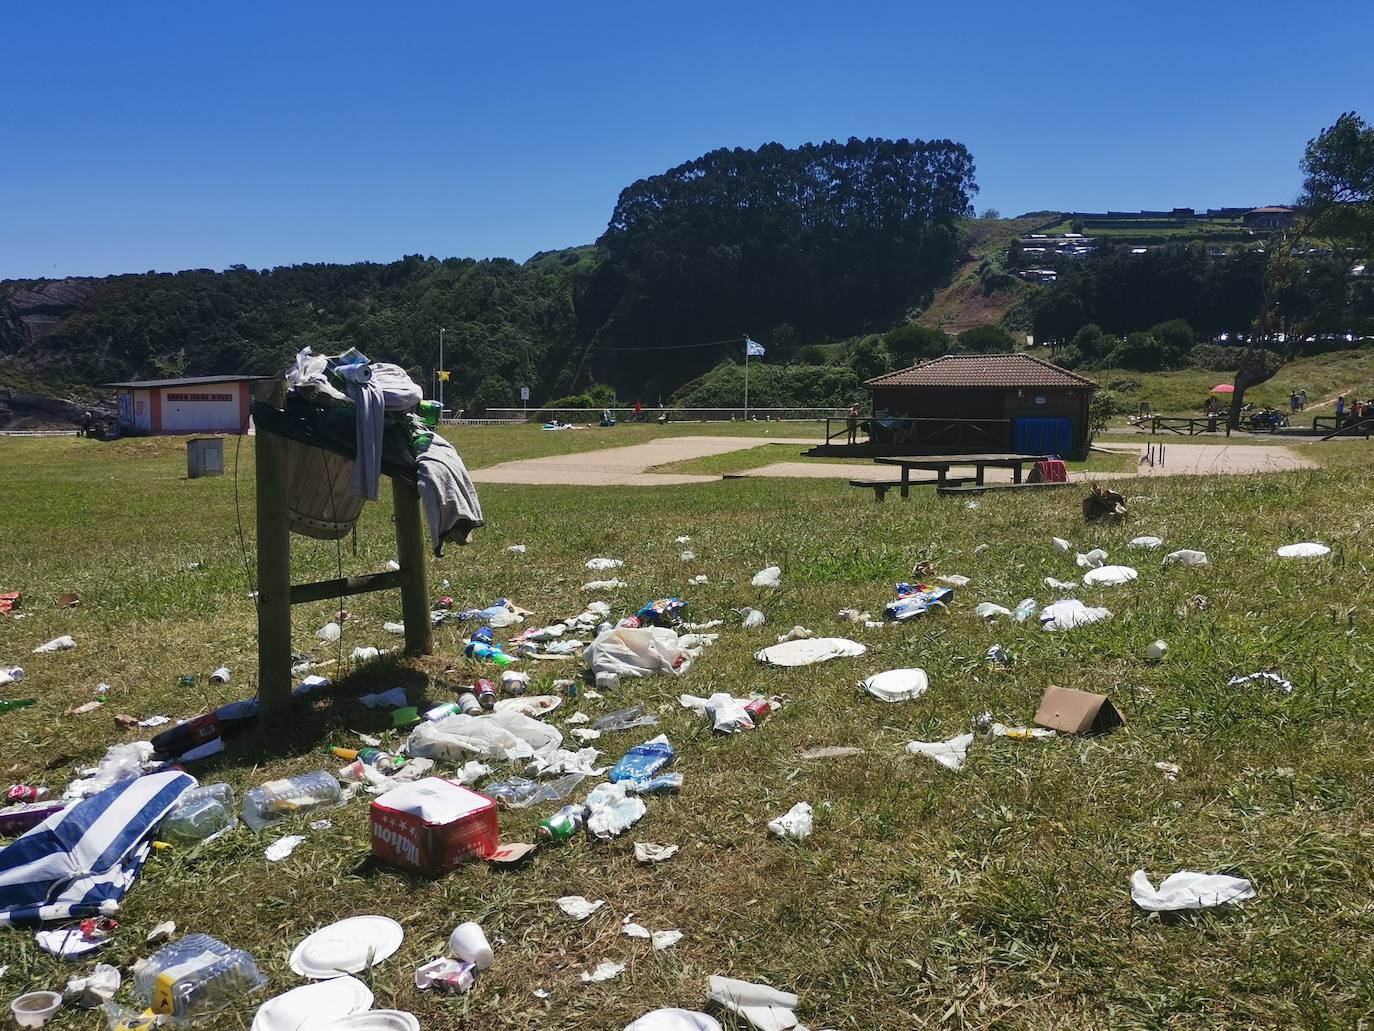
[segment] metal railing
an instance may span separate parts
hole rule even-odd
[[[866,437],[866,443],[877,446],[948,447],[953,448],[1009,446],[1011,438],[1011,421],[1004,419],[977,419],[884,417],[880,419],[865,416],[859,418],[858,435]],[[826,418],[825,443],[829,444],[835,437],[848,436],[848,416],[836,418]],[[832,432],[831,422],[838,422],[839,428]]]

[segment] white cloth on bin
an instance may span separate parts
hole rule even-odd
[[[1209,908],[1254,898],[1257,894],[1250,880],[1227,875],[1207,874],[1184,870],[1170,875],[1163,880],[1157,889],[1151,884],[1144,870],[1137,870],[1132,876],[1130,883],[1132,899],[1141,909],[1154,912]]]
[[[458,762],[462,762],[472,756],[489,760],[519,760],[549,754],[562,745],[562,735],[556,728],[509,708],[478,716],[456,714],[437,721],[420,723],[411,733],[405,745],[407,755]]]
[[[348,493],[374,502],[378,498],[385,411],[413,411],[423,398],[422,390],[400,367],[387,363],[339,365],[334,371],[347,382],[347,390],[356,407],[356,458]]]
[[[863,655],[867,651],[866,646],[845,638],[815,638],[790,641],[767,647],[755,653],[756,659],[767,664],[785,667],[803,666],[825,662],[837,658]]]
[[[797,995],[776,990],[769,986],[712,974],[708,984],[707,1002],[724,1008],[742,1017],[760,1031],[790,1031],[799,1025],[793,1010],[800,1003]]]
[[[464,464],[453,445],[435,432],[428,445],[416,458],[417,489],[422,503],[434,555],[441,556],[443,543],[450,540],[465,545],[474,530],[485,523],[476,489]]]
[[[595,673],[613,673],[619,676],[644,677],[660,674],[676,675],[686,671],[692,660],[691,652],[680,646],[678,634],[673,629],[656,627],[615,628],[599,636],[589,644],[584,653],[584,664]]]
[[[913,754],[925,755],[951,770],[957,771],[963,768],[974,736],[972,733],[965,733],[943,741],[935,742],[909,741],[906,745],[906,752]]]
[[[862,685],[869,694],[883,702],[898,702],[918,699],[928,690],[929,682],[925,670],[918,668],[906,668],[889,670],[875,674],[862,681]]]

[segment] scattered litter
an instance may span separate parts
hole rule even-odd
[[[22,667],[0,667],[0,686],[2,686],[22,680],[24,675],[24,671]],[[96,693],[102,693],[98,685]],[[109,685],[103,685],[107,690]]]
[[[360,696],[358,700],[361,704],[369,708],[394,708],[404,706],[408,703],[404,688],[397,687],[381,693],[373,693]]]
[[[396,559],[389,559],[384,565],[384,570],[394,572],[399,571],[401,567],[399,563]]]
[[[962,588],[968,585],[972,581],[969,577],[957,574],[950,574],[938,577],[939,582],[952,587],[958,588]]]
[[[269,999],[259,1007],[253,1021],[252,1031],[294,1031],[307,1026],[331,1027],[333,1021],[358,1013],[369,1011],[374,1000],[372,991],[359,979],[346,975],[327,980],[305,984]]]
[[[871,614],[860,610],[856,608],[846,608],[838,611],[837,617],[841,622],[859,623],[863,623],[871,619]]]
[[[908,741],[905,747],[908,753],[925,755],[951,770],[957,771],[963,768],[974,737],[973,733],[964,733],[939,742]]]
[[[887,605],[884,611],[887,618],[900,622],[918,617],[937,605],[943,607],[953,598],[953,589],[946,587],[929,587],[923,584],[898,583],[896,587],[897,599]]]
[[[700,574],[691,578],[689,582],[690,583],[695,586],[700,586],[707,585],[709,581],[708,577],[704,574]]]
[[[1065,581],[1052,577],[1046,577],[1043,581],[1044,585],[1049,588],[1055,590],[1072,590],[1078,588],[1078,581]]]
[[[290,954],[289,967],[298,975],[314,980],[327,980],[343,974],[356,974],[382,963],[398,950],[404,938],[404,932],[400,924],[386,916],[362,915],[342,920],[315,931],[300,942]]]
[[[691,537],[687,535],[682,535],[674,539],[674,543],[680,545],[685,545],[691,541]]]
[[[66,710],[66,715],[83,715],[97,710],[101,708],[103,704],[100,700],[92,700]]]
[[[635,857],[638,862],[646,864],[664,862],[679,852],[679,846],[675,844],[661,844],[650,842],[636,842],[634,846]]]
[[[871,676],[862,681],[861,686],[871,695],[881,701],[890,702],[910,701],[920,698],[929,687],[927,673],[920,667],[888,670]]]
[[[342,787],[332,774],[322,770],[270,781],[248,790],[244,796],[242,816],[245,823],[255,831],[274,825],[289,817],[313,810],[342,805]]]
[[[1167,554],[1163,560],[1163,565],[1179,564],[1185,566],[1199,566],[1208,564],[1208,557],[1205,552],[1191,549],[1182,549]]]
[[[694,561],[696,557],[694,552],[690,550],[683,550],[680,555],[680,560],[685,563]]]
[[[282,861],[291,855],[294,851],[306,838],[302,835],[290,835],[279,839],[266,849],[264,854],[269,861],[274,862]]]
[[[1279,547],[1276,552],[1279,557],[1290,558],[1311,558],[1324,556],[1330,553],[1331,549],[1327,546],[1314,542],[1303,542]]]
[[[1272,672],[1258,672],[1245,676],[1234,677],[1228,681],[1228,686],[1236,686],[1252,682],[1275,687],[1282,695],[1291,695],[1294,690],[1293,684],[1289,681]]]
[[[1043,629],[1054,632],[1068,630],[1105,620],[1111,618],[1112,613],[1104,607],[1089,607],[1074,599],[1060,600],[1045,607],[1040,614]]]
[[[450,951],[459,959],[472,964],[479,970],[488,970],[494,961],[494,953],[485,933],[481,926],[473,921],[467,921],[458,925],[451,934],[449,940]]]
[[[626,831],[645,815],[647,809],[642,799],[628,796],[628,783],[603,783],[592,790],[585,801],[588,812],[586,823],[588,832],[598,839],[607,840]]]
[[[378,648],[369,646],[360,646],[355,648],[351,654],[352,661],[368,661],[378,658],[382,652]]]
[[[1051,543],[1053,551],[1057,553],[1064,554],[1068,553],[1072,547],[1070,542],[1061,538],[1055,537],[1051,537]]]
[[[1138,572],[1134,568],[1122,565],[1103,565],[1090,570],[1083,576],[1083,585],[1088,586],[1116,586],[1126,584],[1138,578]]]
[[[321,820],[314,821],[309,825],[311,830],[318,831],[332,829],[333,825],[331,820],[325,819],[319,819]]]
[[[522,544],[515,544],[508,546],[506,550],[510,553],[515,554],[524,554],[528,551],[526,545]]]
[[[1021,600],[1011,612],[1011,617],[1014,622],[1023,623],[1027,621],[1037,610],[1039,606],[1034,598],[1028,597]]]
[[[541,988],[539,989],[535,989],[532,994],[537,998],[542,1000],[547,999],[551,996],[550,992]]]
[[[33,653],[38,654],[43,654],[72,649],[76,646],[73,637],[69,635],[63,635],[47,642],[33,649]]]
[[[785,634],[777,636],[776,640],[779,644],[791,641],[812,639],[817,636],[814,631],[799,625],[797,625]]]
[[[678,635],[673,629],[658,627],[626,627],[611,630],[598,636],[584,651],[584,664],[596,674],[613,673],[619,676],[644,677],[660,674],[676,675],[686,671],[692,660],[692,655],[681,646]]]
[[[1155,549],[1159,547],[1164,543],[1162,539],[1156,536],[1138,536],[1129,541],[1127,546],[1132,548],[1149,549]]]
[[[35,942],[44,951],[56,956],[69,959],[83,955],[102,947],[111,940],[110,935],[93,931],[89,934],[80,927],[62,929],[40,930],[35,933]]]
[[[975,510],[980,508],[980,503],[974,499],[970,499],[965,502],[964,507],[969,510]]]
[[[1054,686],[1046,689],[1033,721],[1039,726],[1071,734],[1102,733],[1124,724],[1125,720],[1105,695]]]
[[[609,961],[603,961],[590,971],[583,971],[580,976],[583,983],[590,983],[606,981],[614,978],[624,971],[626,965]]]
[[[781,568],[776,566],[769,566],[755,574],[751,580],[751,586],[758,588],[765,588],[780,587],[781,578]]]
[[[71,592],[60,594],[56,600],[56,606],[61,609],[76,607],[81,606],[81,600],[78,594]]]
[[[108,964],[100,963],[95,966],[90,975],[83,978],[75,978],[68,981],[63,993],[64,1000],[84,1009],[92,1009],[100,1006],[114,997],[122,983],[122,977],[118,968]]]
[[[446,958],[439,958],[428,962],[417,968],[414,974],[414,983],[417,989],[424,990],[439,988],[465,994],[476,981],[476,968],[472,963]]]
[[[1108,553],[1100,548],[1084,553],[1077,553],[1076,562],[1079,567],[1085,569],[1094,569],[1105,565],[1108,558]]]
[[[164,725],[171,722],[170,718],[164,715],[155,715],[145,719],[137,721],[137,726],[144,728],[153,728]]]
[[[973,610],[974,615],[980,618],[991,619],[995,619],[1004,616],[1011,616],[1011,610],[991,602],[981,602]]]
[[[852,657],[863,655],[867,650],[865,646],[849,639],[829,637],[790,641],[765,648],[755,653],[756,659],[767,664],[785,667],[805,666],[824,662],[841,657]]]
[[[999,642],[990,647],[985,654],[984,658],[986,662],[999,666],[1007,666],[1013,664],[1015,660],[1014,652],[1004,648]]]
[[[625,781],[644,781],[652,777],[673,761],[675,752],[666,735],[660,735],[630,749],[615,765],[608,777],[614,783]]]
[[[749,607],[740,610],[740,614],[743,618],[741,629],[750,629],[764,624],[765,620],[764,614],[760,610]]]
[[[331,621],[316,631],[315,636],[319,639],[326,642],[331,642],[338,641],[341,636],[341,626],[336,622]]]
[[[1179,776],[1181,772],[1181,767],[1175,763],[1160,761],[1154,763],[1154,768],[1162,774],[1165,780],[1171,783],[1177,782]]]
[[[654,950],[661,950],[671,947],[683,938],[683,933],[677,930],[650,931],[638,923],[630,922],[622,923],[621,933],[631,937],[650,940]]]
[[[587,591],[615,590],[627,587],[627,582],[619,579],[610,579],[606,580],[598,580],[590,581],[584,584],[582,590]]]
[[[176,924],[172,921],[166,921],[155,926],[146,937],[145,942],[149,944],[157,944],[169,940],[176,931]]]
[[[644,726],[652,726],[658,724],[658,719],[655,715],[646,713],[645,706],[642,702],[607,714],[597,719],[592,726],[597,732],[626,730]]]
[[[56,992],[46,991],[36,991],[23,994],[12,1001],[11,1010],[16,1023],[22,1028],[42,1028],[62,1006],[62,996]]]
[[[811,834],[813,827],[813,808],[808,802],[799,802],[785,814],[767,823],[768,833],[775,837],[803,840]]]
[[[582,895],[562,896],[557,901],[558,907],[568,916],[579,921],[585,920],[605,905],[605,900],[589,900]]]
[[[585,564],[585,568],[592,571],[602,571],[620,568],[624,564],[622,560],[600,557],[588,560]]]
[[[1056,736],[1056,732],[1053,730],[1021,726],[1011,727],[999,722],[993,722],[988,729],[992,736],[1021,741],[1035,741],[1048,739]]]
[[[382,628],[384,632],[395,635],[403,635],[405,632],[405,627],[403,623],[392,622],[388,621],[383,623]]]
[[[850,746],[822,746],[805,750],[800,754],[800,758],[807,760],[842,758],[859,755],[864,752],[861,748]]]
[[[1148,660],[1157,662],[1161,660],[1167,655],[1169,648],[1166,642],[1157,639],[1145,648],[1145,656]]]
[[[1152,912],[1210,908],[1230,903],[1245,901],[1256,896],[1256,892],[1249,880],[1226,875],[1180,871],[1166,877],[1156,890],[1151,884],[1144,870],[1138,870],[1131,876],[1130,887],[1132,899],[1141,909]]]
[[[707,1003],[720,1006],[742,1017],[760,1031],[788,1031],[799,1026],[793,1011],[798,1004],[798,997],[794,994],[777,991],[769,986],[716,975],[711,975],[708,985]]]
[[[675,1008],[663,1008],[648,1012],[627,1026],[623,1031],[721,1031],[721,1024],[713,1018],[703,1013]]]

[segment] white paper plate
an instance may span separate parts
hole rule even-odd
[[[269,999],[260,1006],[254,1018],[251,1031],[303,1031],[333,1019],[368,1010],[374,1001],[373,994],[362,981],[347,975],[332,979],[304,985]]]
[[[392,1010],[372,1010],[310,1025],[308,1031],[420,1031],[420,1024],[417,1018],[409,1012]]]
[[[532,695],[500,699],[495,704],[495,710],[500,711],[510,709],[523,714],[532,718],[540,718],[557,708],[561,703],[561,697],[553,695]]]
[[[315,931],[297,945],[290,958],[290,967],[300,976],[321,980],[362,972],[370,965],[377,965],[395,953],[403,940],[404,931],[396,921],[383,916],[356,916]]]

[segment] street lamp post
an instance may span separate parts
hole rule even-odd
[[[438,372],[442,373],[444,369],[443,346],[445,328],[441,328],[439,340],[439,367]],[[443,411],[443,390],[444,382],[441,374],[435,377],[438,381],[438,398],[441,420]]]

